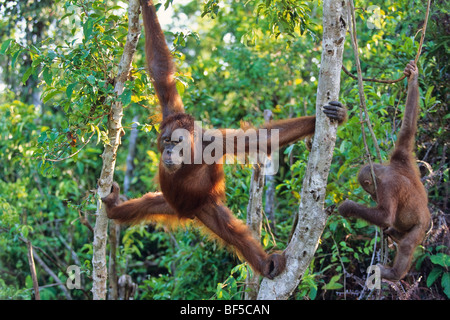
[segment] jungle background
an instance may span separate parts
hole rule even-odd
[[[103,146],[108,143],[105,124],[112,101],[120,99],[125,107],[123,123],[125,132],[118,154],[115,176],[129,199],[157,189],[156,176],[159,156],[156,147],[159,110],[146,69],[142,34],[134,60],[132,75],[120,97],[115,96],[111,85],[127,34],[126,2],[107,0],[56,1],[42,0],[13,1],[1,0],[0,8],[0,299],[35,299],[30,271],[29,247],[33,248],[40,299],[91,299],[92,226],[95,222],[97,180],[100,174]],[[264,109],[272,110],[275,119],[314,114],[321,50],[322,16],[321,1],[263,0],[238,1],[226,0],[185,1],[167,0],[161,2],[158,13],[177,64],[177,85],[188,111],[209,127],[239,127],[241,120],[262,125]],[[420,113],[415,153],[429,196],[429,205],[434,224],[426,240],[416,251],[413,266],[405,279],[398,282],[383,281],[381,290],[363,291],[367,268],[373,261],[380,262],[380,233],[367,222],[330,215],[314,259],[291,299],[315,300],[364,299],[450,299],[449,169],[447,160],[449,144],[449,115],[448,108],[450,22],[447,1],[433,1],[420,60]],[[117,277],[127,275],[135,287],[132,299],[242,299],[249,268],[232,254],[192,227],[170,230],[162,226],[121,227],[116,268]],[[355,1],[357,29],[363,75],[369,78],[398,79],[408,61],[416,56],[427,2],[415,0],[383,1]],[[342,71],[340,101],[348,107],[349,119],[339,130],[328,182],[326,206],[337,205],[346,198],[373,206],[373,202],[357,183],[357,171],[366,160],[360,124],[357,82]],[[267,250],[282,250],[288,241],[298,207],[303,176],[309,152],[307,143],[300,141],[280,151],[280,171],[271,179],[275,201],[273,207],[267,206],[261,240]],[[371,121],[383,159],[387,160],[396,140],[406,96],[405,80],[394,84],[366,82],[364,88]],[[246,217],[252,166],[228,165],[226,169],[228,205],[241,220]],[[67,267],[73,265],[81,267],[81,288],[69,290],[65,284],[68,278]],[[344,55],[344,66],[356,75],[352,49],[348,38]],[[396,248],[390,243],[387,262],[392,260]],[[375,145],[369,140],[370,150],[375,157]]]

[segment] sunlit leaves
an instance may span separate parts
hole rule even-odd
[[[209,15],[214,19],[217,15],[219,11],[219,4],[220,0],[209,0],[204,4],[204,8],[201,16],[204,17],[205,15]]]
[[[117,39],[125,39],[127,28],[125,11],[119,6],[108,7],[104,3],[90,0],[83,1],[65,1],[63,7],[66,13],[61,19],[71,19],[73,39],[67,39],[63,45],[55,44],[47,40],[38,48],[32,45],[25,47],[9,39],[2,43],[0,47],[0,54],[7,54],[11,56],[13,66],[21,54],[30,56],[32,64],[23,72],[21,80],[24,86],[30,77],[39,78],[41,87],[41,99],[44,104],[52,105],[65,113],[66,119],[65,123],[66,127],[52,128],[52,135],[59,134],[59,139],[39,139],[42,150],[39,154],[50,159],[57,154],[60,159],[70,154],[89,137],[83,136],[91,130],[86,124],[93,124],[99,137],[103,135],[104,128],[102,124],[112,104],[118,100],[126,106],[130,104],[136,89],[147,90],[143,85],[136,87],[130,84],[119,98],[114,91],[114,77],[117,71],[117,67],[123,48]],[[66,139],[67,130],[77,131],[78,139]],[[47,167],[49,163],[43,162],[41,168]],[[145,70],[139,71],[145,75]],[[121,15],[116,14],[123,10]]]
[[[263,1],[256,1],[255,8],[256,6],[256,16],[260,19],[266,19],[268,24],[269,30],[277,37],[282,34],[286,34],[294,38],[296,33],[302,35],[308,30],[308,24],[310,9],[306,3],[292,0],[267,0]]]

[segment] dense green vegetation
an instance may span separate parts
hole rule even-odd
[[[137,197],[155,189],[158,157],[156,146],[159,112],[145,66],[142,36],[134,60],[132,76],[120,97],[115,96],[110,80],[114,78],[127,32],[126,3],[112,0],[13,1],[3,0],[0,6],[0,299],[34,299],[33,286],[27,255],[27,241],[41,261],[35,260],[42,299],[91,299],[92,232],[88,226],[95,224],[96,184],[100,174],[103,145],[108,143],[105,124],[112,101],[119,98],[125,106],[123,123],[125,132],[116,165],[115,180],[122,184],[125,178],[130,129],[137,116],[138,134],[132,177],[127,197]],[[174,21],[164,27],[178,64],[178,87],[189,113],[202,120],[205,126],[238,128],[241,119],[256,125],[263,123],[263,110],[269,109],[279,118],[314,114],[321,51],[322,17],[321,1],[272,0],[234,1],[181,1],[165,0],[159,10],[162,15],[165,7],[175,8]],[[383,282],[381,291],[363,295],[364,299],[450,299],[449,212],[449,170],[447,161],[449,134],[448,104],[450,21],[446,1],[434,1],[420,61],[420,113],[416,153],[428,193],[434,226],[424,245],[417,249],[413,269],[403,281],[396,283]],[[192,227],[168,231],[162,226],[122,227],[118,259],[117,274],[129,274],[138,287],[135,299],[241,299],[248,270],[245,264]],[[357,299],[361,293],[376,241],[375,262],[379,262],[379,231],[367,223],[331,215],[315,256],[292,299]],[[379,1],[356,1],[360,55],[364,76],[382,79],[398,79],[406,63],[416,56],[426,4],[419,0]],[[340,127],[329,178],[326,206],[332,206],[347,198],[370,205],[374,204],[358,185],[356,177],[365,155],[359,118],[359,100],[356,81],[342,73],[340,101],[349,107],[349,120]],[[280,170],[276,178],[276,227],[263,226],[262,241],[267,249],[283,249],[287,244],[298,206],[303,177],[309,152],[306,142],[302,141],[281,150]],[[383,159],[387,160],[401,123],[406,94],[406,80],[392,85],[368,82],[364,86],[371,121]],[[252,167],[226,165],[228,205],[239,218],[245,219]],[[68,277],[66,271],[69,265],[81,266],[81,289],[62,290]],[[343,64],[355,73],[353,52],[348,40]],[[392,246],[389,250],[389,260],[395,251]],[[376,5],[381,11],[366,10]],[[369,141],[374,156],[376,147]]]

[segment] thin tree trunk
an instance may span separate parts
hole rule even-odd
[[[47,265],[39,256],[34,250],[32,253],[34,258],[39,264],[55,281],[63,292],[67,299],[68,300],[72,300],[72,298],[67,288],[62,282],[59,278]]]
[[[264,211],[267,218],[270,222],[269,225],[271,229],[273,234],[276,234],[275,208],[275,174],[269,174],[265,173],[265,183],[266,187],[265,198],[265,204]],[[270,110],[265,110],[264,113],[265,122],[270,122],[274,116]],[[279,161],[278,153],[274,153],[270,159],[266,159],[266,165],[268,161]]]
[[[30,270],[31,275],[32,279],[35,296],[35,300],[40,300],[39,284],[38,283],[36,270],[33,255],[33,247],[31,244],[30,240],[26,240],[27,249],[27,253]]]
[[[263,195],[264,191],[265,169],[266,161],[268,161],[267,156],[264,155],[262,160],[258,158],[258,163],[253,166],[253,169],[250,186],[249,201],[247,209],[247,224],[251,230],[255,239],[261,239],[261,231],[263,220]],[[246,278],[246,291],[244,297],[245,300],[255,300],[259,289],[259,274],[251,274],[253,275]],[[264,110],[264,116],[265,122],[268,123],[272,117],[272,112],[269,110]]]
[[[247,224],[252,232],[252,233],[256,240],[261,238],[262,218],[262,201],[264,186],[264,160],[254,165],[251,179],[250,190],[250,196],[247,211]],[[246,278],[246,285],[245,300],[254,300],[256,299],[259,286],[259,275],[254,273]]]
[[[109,266],[108,270],[109,280],[109,287],[108,300],[118,300],[118,286],[117,263],[117,251],[120,232],[120,225],[113,222],[110,223],[109,234],[110,247],[109,258]]]
[[[40,297],[39,284],[38,282],[36,269],[33,254],[33,247],[30,240],[25,237],[24,236],[23,240],[26,244],[27,248],[27,255],[30,271],[31,276],[35,295],[35,300],[41,300]],[[23,225],[26,226],[27,224],[27,213],[23,211]]]
[[[123,107],[119,99],[111,106],[111,112],[108,119],[108,136],[111,144],[106,145],[102,157],[103,163],[100,177],[98,181],[98,193],[96,220],[94,229],[93,252],[93,286],[92,291],[94,300],[106,300],[106,295],[107,270],[106,255],[106,246],[107,240],[108,220],[104,206],[102,204],[101,198],[107,196],[110,192],[113,179],[116,156],[118,147],[121,142],[121,137],[124,131],[122,127]],[[139,20],[139,14],[140,4],[139,0],[130,0],[129,4],[128,13],[129,22],[128,27],[128,34],[123,53],[118,68],[118,74],[115,80],[115,92],[119,97],[122,93],[131,68],[131,64],[140,34],[141,30]]]
[[[117,273],[117,249],[119,245],[120,241],[120,225],[115,223],[110,223],[110,238],[109,236],[110,244],[109,267],[109,291],[108,300],[118,300],[119,296],[118,280],[119,280]],[[138,116],[135,116],[133,119],[132,129],[129,135],[129,144],[127,160],[127,167],[124,182],[124,187],[122,196],[125,198],[124,195],[128,193],[133,175],[134,167],[134,160],[136,153],[136,146],[138,134],[137,126]]]
[[[303,274],[309,265],[314,255],[327,220],[327,214],[323,209],[328,176],[336,138],[337,125],[329,121],[322,111],[322,106],[333,100],[338,100],[340,87],[340,75],[347,24],[347,0],[338,1],[330,0],[323,0],[323,34],[321,66],[320,70],[316,104],[316,129],[308,164],[303,183],[299,213],[299,219],[291,240],[285,251],[287,263],[285,272],[273,280],[263,279],[257,299],[287,299],[297,287]]]

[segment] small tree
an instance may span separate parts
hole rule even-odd
[[[107,275],[106,248],[108,229],[108,220],[104,206],[102,205],[101,198],[107,196],[110,192],[113,180],[116,156],[118,147],[121,143],[121,137],[124,132],[122,127],[123,107],[122,99],[118,99],[112,103],[107,123],[109,144],[105,144],[105,148],[102,155],[103,163],[100,178],[98,181],[97,202],[97,214],[96,223],[94,229],[93,256],[92,262],[93,264],[93,299],[106,299],[106,285]],[[132,60],[135,52],[140,33],[139,12],[140,4],[139,0],[133,0],[129,2],[128,17],[129,21],[128,26],[128,33],[126,42],[118,68],[118,72],[114,82],[114,92],[119,98],[124,92],[125,83],[128,79],[130,73]]]
[[[97,133],[97,143],[104,142],[104,151],[102,155],[102,170],[98,180],[96,221],[94,229],[93,254],[92,262],[93,272],[93,286],[92,290],[94,299],[105,299],[107,274],[106,267],[106,250],[108,221],[100,198],[109,194],[112,183],[117,152],[124,131],[122,125],[123,107],[130,104],[133,93],[145,87],[140,81],[130,82],[129,78],[133,56],[140,36],[139,10],[140,6],[139,0],[130,0],[128,10],[128,24],[123,9],[119,6],[110,7],[102,1],[90,0],[77,1],[67,0],[62,7],[65,13],[58,23],[70,25],[73,38],[62,43],[51,38],[42,41],[39,45],[22,45],[11,39],[2,43],[0,53],[11,55],[13,67],[17,58],[26,55],[32,62],[21,78],[24,84],[31,77],[37,78],[42,90],[41,101],[46,105],[51,105],[62,112],[61,121],[57,127],[41,131],[33,157],[40,159],[38,167],[43,175],[52,176],[57,174],[54,163],[70,159],[76,161],[80,153],[91,141]],[[121,39],[126,39],[125,47],[120,45]]]

